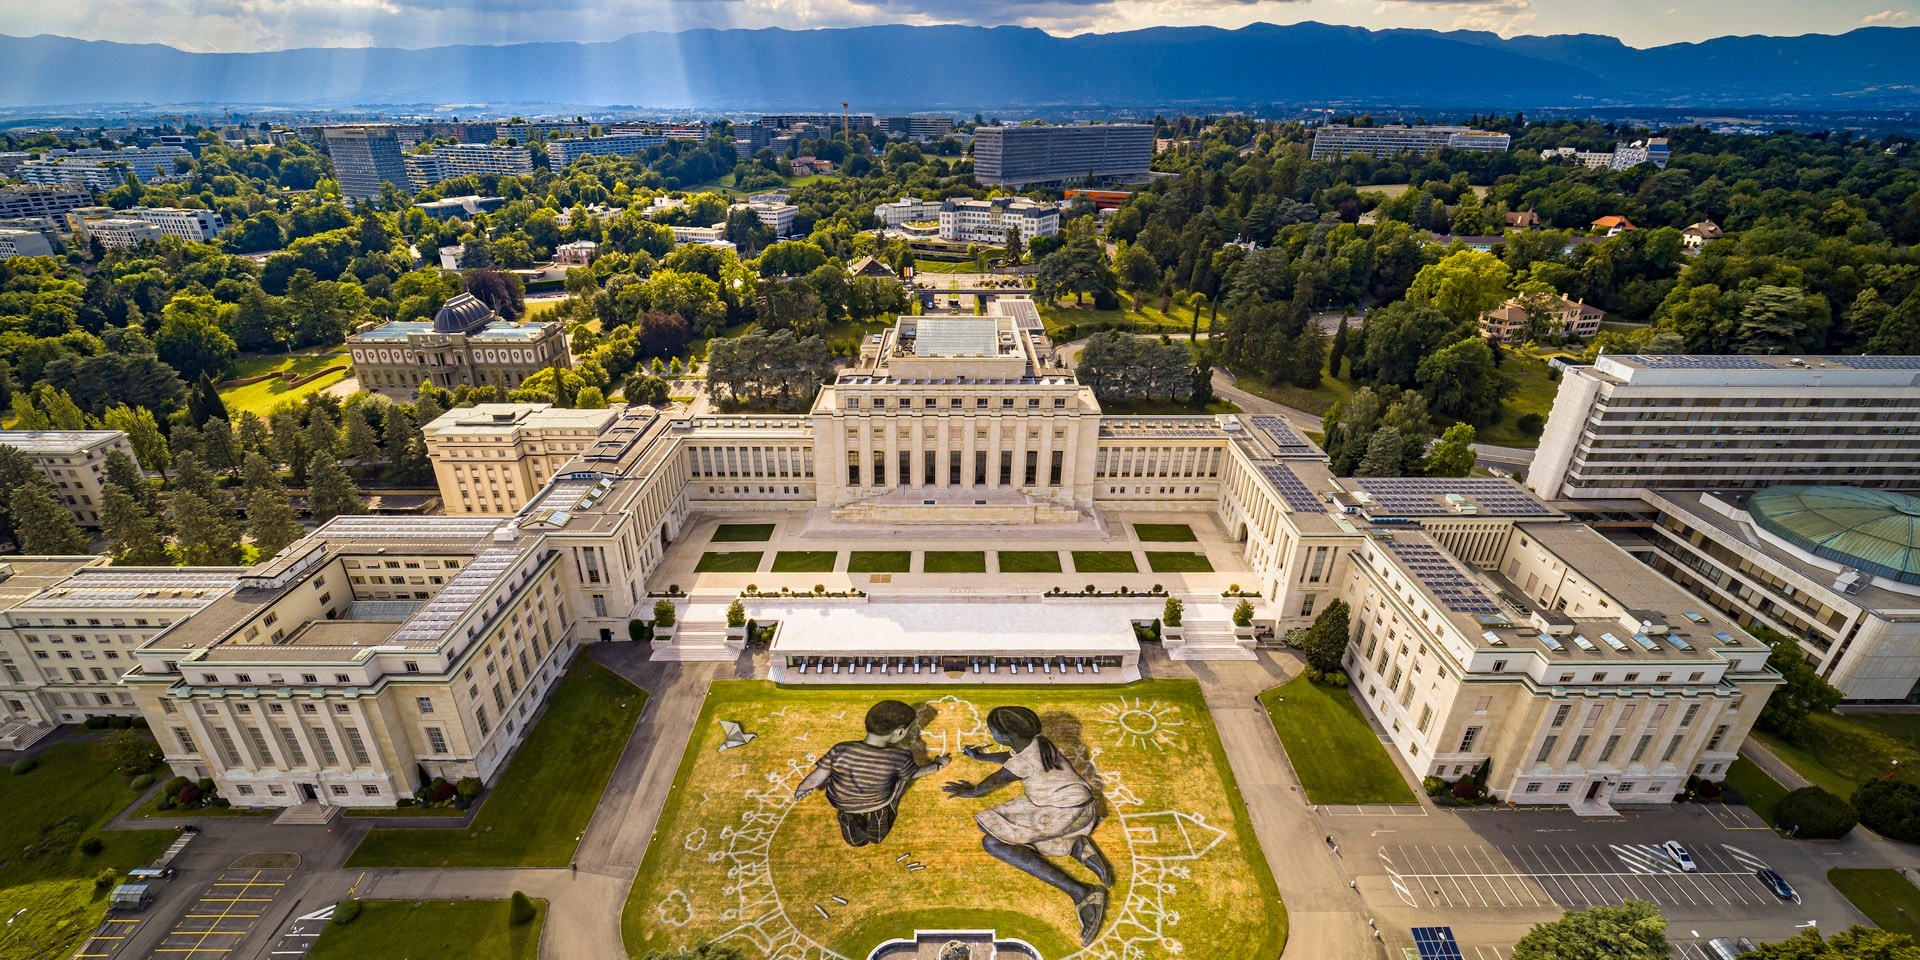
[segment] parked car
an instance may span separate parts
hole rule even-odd
[[[1736,960],[1739,956],[1756,950],[1755,946],[1750,939],[1743,937],[1735,938],[1721,937],[1710,940],[1707,945],[1709,953],[1714,960]]]
[[[1662,846],[1670,859],[1684,872],[1697,872],[1697,866],[1694,860],[1684,846],[1677,841],[1669,840]]]
[[[1787,881],[1778,873],[1770,868],[1761,868],[1755,871],[1756,877],[1778,897],[1783,900],[1797,903],[1801,903],[1801,897]]]

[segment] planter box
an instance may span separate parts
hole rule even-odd
[[[661,627],[656,624],[653,628],[653,639],[654,643],[671,645],[674,641],[678,626]]]
[[[1237,639],[1250,641],[1255,638],[1255,628],[1251,626],[1244,627],[1234,626],[1234,634]]]
[[[1161,635],[1163,642],[1180,642],[1184,640],[1184,629],[1180,626],[1168,626],[1163,623],[1161,629]]]
[[[739,627],[728,626],[726,633],[727,637],[730,642],[745,642],[747,638],[746,628],[744,625]]]

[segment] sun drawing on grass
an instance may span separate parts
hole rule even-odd
[[[1177,706],[1156,700],[1149,702],[1142,699],[1121,697],[1117,704],[1106,704],[1102,709],[1105,716],[1103,720],[1108,735],[1116,745],[1162,750],[1179,744],[1187,720],[1177,718],[1179,711]]]

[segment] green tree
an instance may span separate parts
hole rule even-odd
[[[1817,350],[1824,345],[1831,320],[1831,307],[1824,297],[1797,288],[1767,285],[1755,290],[1740,313],[1735,338],[1736,352],[1752,354],[1774,354]]]
[[[190,451],[182,451],[177,458],[177,474],[173,485],[175,489],[192,491],[211,503],[220,496],[217,484],[212,474],[205,470],[196,454]]]
[[[159,517],[163,509],[152,485],[131,456],[119,449],[110,449],[105,456],[103,478],[105,483],[117,484],[133,497],[150,516]]]
[[[1501,305],[1507,298],[1512,271],[1505,263],[1487,252],[1463,250],[1448,255],[1440,261],[1420,270],[1407,294],[1408,301],[1432,305],[1456,324],[1477,324],[1481,316]]]
[[[216,378],[223,377],[237,355],[237,347],[223,327],[222,315],[234,313],[234,308],[205,295],[178,294],[162,309],[163,321],[154,338],[154,349],[159,358],[180,373],[184,379],[192,380],[204,374]]]
[[[96,425],[65,390],[58,389],[49,383],[41,383],[36,390],[36,404],[45,412],[52,428],[62,430],[86,430]]]
[[[12,429],[27,431],[40,431],[52,429],[52,423],[45,413],[35,406],[29,392],[16,391],[12,393],[11,408],[14,419]]]
[[[1846,835],[1859,821],[1858,813],[1844,800],[1819,786],[1808,786],[1791,791],[1776,803],[1774,815],[1775,823],[1794,837],[1802,839],[1837,839]]]
[[[1476,433],[1472,424],[1458,423],[1447,428],[1426,459],[1425,472],[1426,476],[1445,477],[1466,477],[1470,475],[1476,461],[1476,453],[1471,449]]]
[[[125,774],[138,775],[151,769],[162,760],[162,752],[155,742],[145,733],[131,729],[117,730],[108,736],[106,744],[107,755],[112,759],[117,770]]]
[[[1351,635],[1350,610],[1345,601],[1336,598],[1322,610],[1306,633],[1303,649],[1307,663],[1312,668],[1328,673],[1341,670],[1343,660]]]
[[[1756,726],[1796,743],[1805,743],[1812,729],[1809,718],[1813,715],[1829,713],[1843,697],[1807,660],[1796,639],[1763,627],[1749,628],[1760,641],[1772,647],[1767,664],[1784,678],[1784,684],[1773,691],[1756,721]]]
[[[1395,477],[1404,475],[1405,467],[1404,449],[1400,432],[1396,427],[1387,427],[1374,432],[1366,444],[1365,452],[1354,472],[1357,477]]]
[[[117,483],[107,482],[102,485],[102,531],[118,563],[132,565],[163,565],[169,562],[159,522],[133,495]]]
[[[304,531],[286,489],[273,465],[257,452],[246,456],[244,495],[249,534],[262,558],[270,557],[303,535]]]
[[[536,907],[530,898],[522,891],[515,890],[510,898],[509,920],[512,925],[524,925],[531,922],[537,915]]]
[[[405,407],[395,404],[387,409],[384,435],[390,475],[404,482],[419,482],[431,476],[431,468],[422,431],[415,418]],[[427,408],[424,412],[438,414],[430,404],[431,398],[423,397],[418,406]]]
[[[17,538],[23,553],[33,555],[80,555],[88,552],[89,540],[78,526],[68,508],[59,503],[49,481],[42,480],[15,485],[8,493],[8,509],[13,519]]]
[[[1526,280],[1515,287],[1515,299],[1526,316],[1526,325],[1523,335],[1526,341],[1539,340],[1553,329],[1560,312],[1560,292],[1549,283],[1539,280]]]
[[[1512,376],[1498,369],[1493,353],[1485,339],[1475,335],[1464,338],[1421,359],[1416,368],[1416,380],[1419,390],[1427,399],[1433,413],[1478,424],[1490,424],[1498,420],[1501,413],[1501,401],[1517,392],[1517,383]]]
[[[1142,312],[1141,291],[1152,288],[1160,282],[1160,267],[1149,251],[1142,247],[1130,244],[1122,246],[1114,260],[1114,271],[1119,281],[1128,291],[1136,312]]]
[[[345,446],[345,458],[357,461],[364,467],[378,461],[382,455],[380,437],[366,417],[358,410],[350,410],[346,417]]]
[[[1866,352],[1873,354],[1896,355],[1911,355],[1920,354],[1920,288],[1916,288],[1914,292],[1905,298],[1898,307],[1891,310],[1872,334]],[[1916,205],[1916,210],[1920,210],[1920,205]]]
[[[188,396],[188,408],[193,424],[203,424],[213,419],[229,420],[229,415],[223,399],[219,395],[217,385],[208,373],[202,371]]]
[[[160,474],[163,480],[167,480],[167,471],[172,465],[171,453],[165,437],[161,433],[151,411],[147,408],[120,405],[107,408],[105,412],[106,427],[123,431],[127,435],[135,456],[145,470]]]
[[[194,566],[235,564],[239,558],[238,532],[231,510],[223,496],[211,500],[190,489],[179,489],[173,495],[172,510],[176,539],[184,563]]]
[[[328,449],[318,449],[313,455],[308,466],[309,512],[318,525],[340,515],[366,513],[367,506],[358,488]]]
[[[1512,960],[1669,960],[1671,949],[1665,938],[1667,922],[1654,904],[1630,899],[1619,907],[1596,907],[1567,914],[1559,920],[1538,924],[1515,945],[1510,954]]]
[[[1757,949],[1744,956],[1753,960],[1913,960],[1920,955],[1920,948],[1911,936],[1863,926],[1856,925],[1827,939],[1816,929],[1808,929],[1786,940],[1758,945]]]

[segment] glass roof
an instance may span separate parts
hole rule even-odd
[[[1755,523],[1763,529],[1817,556],[1905,583],[1920,585],[1920,499],[1896,492],[1845,486],[1817,486],[1783,485],[1762,490],[1750,496],[1748,508]]]

